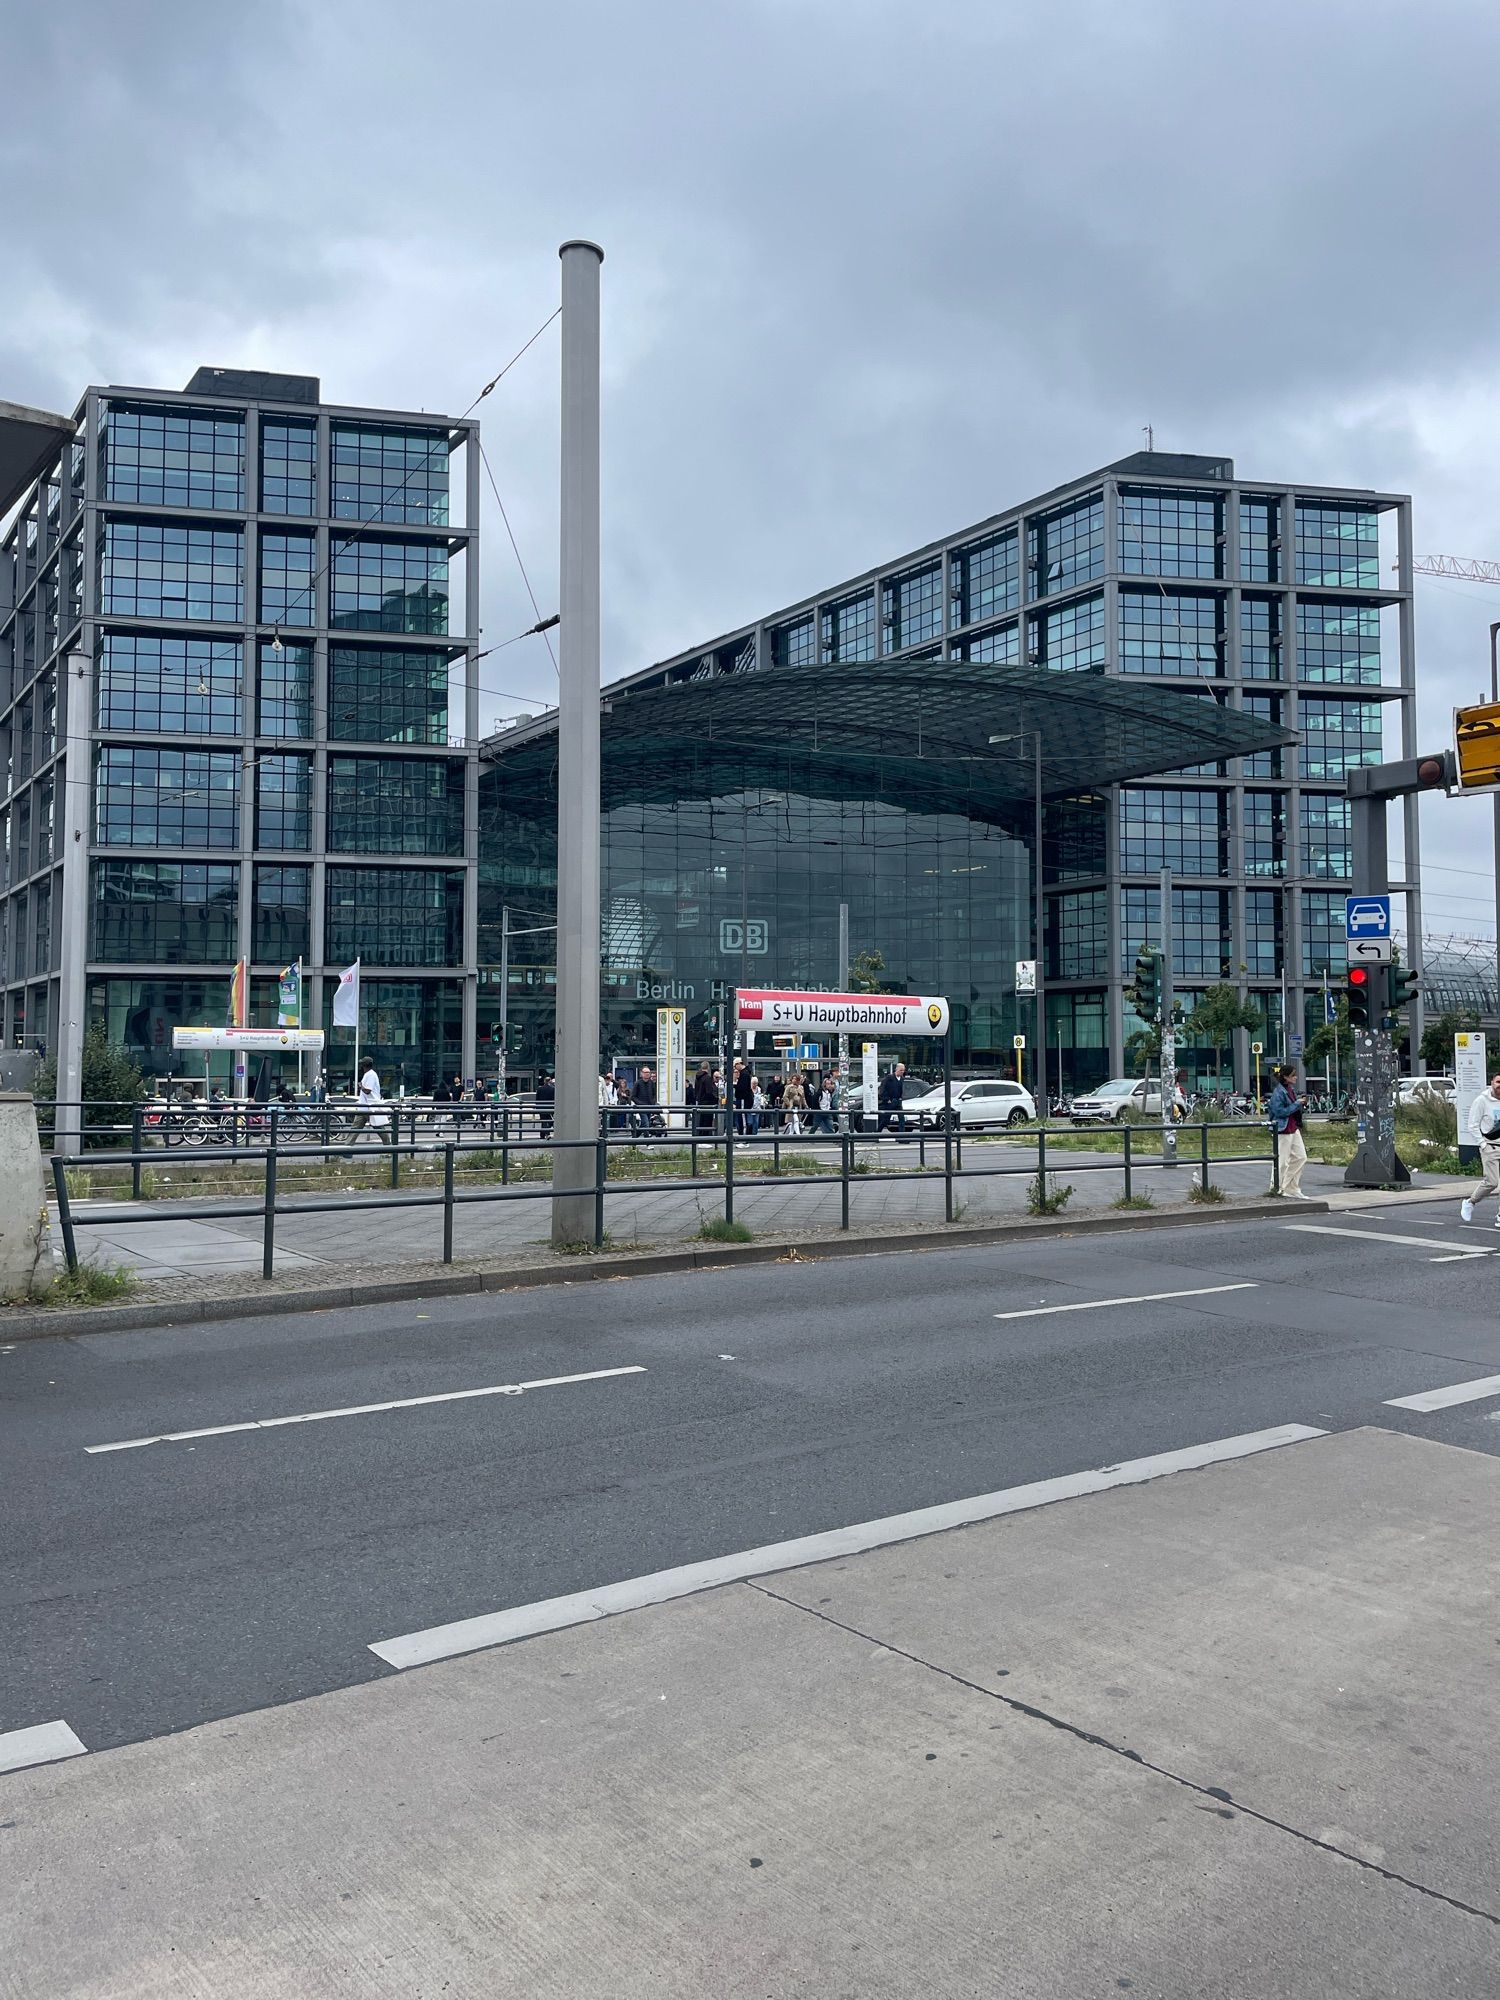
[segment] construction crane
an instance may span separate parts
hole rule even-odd
[[[1415,573],[1456,578],[1500,585],[1500,561],[1462,558],[1446,555],[1435,555],[1415,558],[1411,567]],[[1392,570],[1400,566],[1392,563]]]

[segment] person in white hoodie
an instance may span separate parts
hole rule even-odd
[[[1483,1178],[1461,1202],[1461,1219],[1465,1222],[1472,1220],[1475,1203],[1490,1195],[1500,1196],[1500,1074],[1493,1076],[1487,1089],[1476,1096],[1469,1111],[1468,1130],[1471,1140],[1479,1148]],[[1500,1207],[1497,1207],[1496,1226],[1500,1228]]]

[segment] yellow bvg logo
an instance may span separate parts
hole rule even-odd
[[[942,1018],[942,1008],[937,1002],[930,1002],[927,1008],[927,1015],[930,1025],[934,1028],[938,1027]]]

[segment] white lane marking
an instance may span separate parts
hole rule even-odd
[[[394,1411],[496,1396],[517,1396],[529,1391],[647,1373],[643,1365],[631,1365],[612,1369],[379,1402],[180,1431],[84,1447],[89,1455],[141,1448],[160,1443],[192,1440],[361,1415]]]
[[[1251,1455],[1328,1434],[1319,1428],[1289,1424],[858,1524],[629,1579],[590,1590],[466,1619],[370,1644],[370,1649],[394,1668],[403,1669],[572,1626],[752,1578],[854,1554],[1026,1510]]]
[[[47,1723],[0,1734],[0,1773],[58,1761],[87,1753],[87,1747],[65,1721],[57,1720]]]
[[[1258,1281],[1242,1281],[1226,1284],[1182,1290],[1038,1307],[994,1314],[996,1320],[1006,1320],[1138,1303],[1168,1300],[1257,1288]]]
[[[1425,1249],[1444,1249],[1458,1253],[1459,1257],[1482,1257],[1492,1254],[1491,1250],[1399,1234],[1369,1230],[1352,1230],[1333,1226],[1289,1223],[1282,1226],[1286,1229],[1302,1233],[1315,1233],[1337,1237],[1348,1242],[1379,1241],[1419,1247]],[[1448,1259],[1433,1259],[1430,1261],[1451,1261]]]
[[[1429,1412],[1493,1396],[1500,1396],[1500,1375],[1492,1375],[1405,1397],[1386,1399],[1386,1406]]]

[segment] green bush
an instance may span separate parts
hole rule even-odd
[[[130,1106],[147,1098],[148,1090],[138,1064],[122,1050],[112,1045],[101,1023],[88,1027],[82,1049],[81,1084],[83,1100],[100,1108],[84,1114],[86,1120],[101,1125],[128,1123]],[[57,1092],[57,1065],[55,1053],[49,1055],[38,1068],[34,1095],[39,1101],[55,1099]],[[130,1135],[128,1130],[120,1134],[108,1131],[85,1131],[83,1141],[85,1148],[129,1150]],[[50,1143],[52,1132],[50,1114],[44,1114],[42,1125],[43,1139]]]
[[[704,1220],[700,1226],[699,1235],[701,1239],[718,1242],[746,1243],[752,1240],[752,1230],[741,1221],[726,1221],[722,1216]]]
[[[1074,1191],[1070,1184],[1059,1185],[1054,1179],[1049,1190],[1043,1175],[1039,1173],[1027,1186],[1027,1209],[1029,1214],[1040,1217],[1060,1212],[1066,1205]]]

